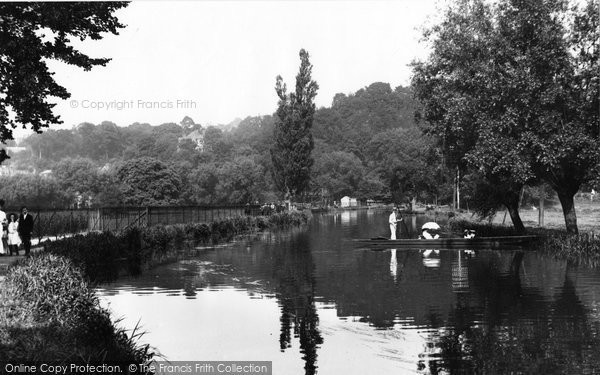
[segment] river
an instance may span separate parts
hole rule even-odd
[[[97,289],[103,305],[109,308],[115,318],[122,318],[120,325],[132,329],[138,322],[145,334],[140,341],[152,344],[167,360],[202,361],[273,361],[273,374],[383,374],[500,373],[600,373],[600,271],[575,267],[528,250],[477,251],[443,250],[436,252],[417,250],[359,248],[351,239],[388,236],[386,211],[364,210],[318,215],[305,227],[240,238],[233,243],[198,248],[197,252],[177,262],[159,266],[135,278],[125,278]],[[416,236],[414,228],[431,219],[424,216],[406,217],[402,235]]]

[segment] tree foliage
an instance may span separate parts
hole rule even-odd
[[[0,4],[0,103],[0,142],[13,139],[12,130],[18,126],[29,127],[36,132],[53,124],[61,123],[60,118],[52,113],[53,104],[48,102],[48,97],[67,99],[70,95],[66,89],[55,81],[45,61],[49,59],[57,60],[89,70],[96,65],[105,66],[110,59],[104,58],[92,58],[71,46],[71,38],[98,40],[103,38],[103,33],[118,34],[118,29],[124,27],[113,14],[116,10],[126,6],[127,2],[75,2],[55,3],[33,2],[5,2]],[[2,150],[0,162],[6,158],[6,152]]]
[[[309,54],[303,49],[299,52],[301,63],[299,71],[296,77],[295,92],[288,93],[281,76],[277,77],[275,89],[279,99],[273,136],[273,146],[271,150],[271,157],[273,165],[273,178],[278,189],[288,197],[295,196],[305,191],[309,186],[311,170],[313,163],[311,156],[314,145],[311,129],[315,110],[314,100],[319,85],[311,79],[312,65],[309,60]]]
[[[420,114],[429,124],[428,131],[438,137],[449,162],[462,168],[472,167],[491,181],[503,181],[510,185],[523,184],[534,178],[545,179],[557,192],[563,206],[567,230],[577,232],[573,196],[583,184],[591,178],[590,172],[600,161],[598,118],[598,84],[599,36],[598,17],[592,12],[598,1],[589,1],[587,7],[569,10],[565,1],[544,0],[539,2],[504,0],[491,4],[481,1],[459,1],[447,11],[442,22],[425,33],[432,45],[432,53],[428,60],[414,65],[413,86],[422,105]]]
[[[176,204],[181,190],[181,179],[173,169],[160,161],[153,158],[145,157],[143,158],[129,160],[122,165],[117,172],[117,176],[124,186],[123,190],[124,204],[137,206],[144,205],[165,205]]]

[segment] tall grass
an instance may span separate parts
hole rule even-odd
[[[543,237],[539,244],[539,249],[545,253],[560,259],[564,259],[575,265],[583,265],[591,267],[600,267],[600,237],[590,235],[586,233],[577,235],[554,231]]]
[[[83,277],[82,272],[69,260],[63,257],[51,254],[39,254],[24,260],[9,270],[0,292],[0,362],[60,362],[99,363],[106,362],[147,363],[155,356],[148,346],[143,346],[136,343],[139,334],[128,335],[125,331],[114,326],[107,311],[100,306],[98,299]]]

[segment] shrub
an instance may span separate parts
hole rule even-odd
[[[138,274],[144,265],[156,260],[161,260],[173,250],[185,248],[187,243],[194,244],[201,242],[230,240],[237,234],[263,230],[268,228],[297,226],[307,223],[309,216],[300,212],[284,212],[265,217],[243,216],[223,219],[207,224],[195,223],[168,225],[158,225],[150,227],[127,229],[117,235],[109,232],[97,233],[88,233],[45,243],[45,251],[68,258],[81,270],[84,277],[90,282],[105,282],[115,280],[125,264],[130,274]]]
[[[3,287],[2,298],[11,302],[0,306],[0,314],[5,317],[10,317],[0,327],[0,361],[66,361],[67,359],[89,363],[112,361],[139,363],[148,363],[154,355],[147,346],[139,346],[135,341],[140,335],[127,335],[125,331],[115,328],[107,311],[100,307],[99,300],[84,279],[83,275],[69,259],[52,254],[40,254],[22,261],[8,271]]]
[[[83,235],[79,235],[55,241],[45,243],[45,248],[46,252],[62,256],[70,259],[74,264],[80,268],[88,280],[93,280],[101,282],[106,281],[110,281],[117,277],[119,272],[118,261],[131,258],[124,239],[109,232],[103,232],[101,233],[90,233]]]

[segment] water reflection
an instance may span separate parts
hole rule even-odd
[[[439,258],[440,250],[434,250],[428,249],[423,251],[422,252],[422,261],[424,266],[431,268],[439,268],[441,263],[441,259]]]
[[[223,247],[202,249],[195,257],[147,272],[139,278],[123,280],[100,291],[122,314],[131,315],[150,325],[152,343],[172,359],[223,359],[274,360],[274,367],[286,374],[441,373],[590,373],[600,372],[600,364],[596,351],[599,344],[600,278],[596,270],[569,267],[564,263],[527,251],[408,250],[397,248],[380,251],[356,249],[348,238],[374,237],[386,231],[387,213],[357,213],[355,222],[342,220],[340,215],[315,216],[310,228],[274,233]],[[416,217],[407,221],[410,227],[416,228],[429,218]],[[162,308],[156,312],[148,300],[155,300]],[[203,340],[187,339],[194,334]],[[178,319],[165,319],[165,314]]]
[[[390,268],[390,273],[395,283],[397,280],[397,275],[398,267],[397,258],[397,254],[396,256],[397,249],[391,249]]]
[[[324,342],[318,328],[319,320],[315,305],[315,295],[314,264],[308,238],[304,233],[297,238],[298,248],[285,248],[280,252],[274,254],[273,271],[275,279],[278,283],[276,291],[281,307],[281,332],[279,341],[282,352],[291,347],[291,335],[292,329],[295,337],[299,337],[300,345],[300,350],[303,355],[305,374],[311,375],[316,373],[317,347]]]

